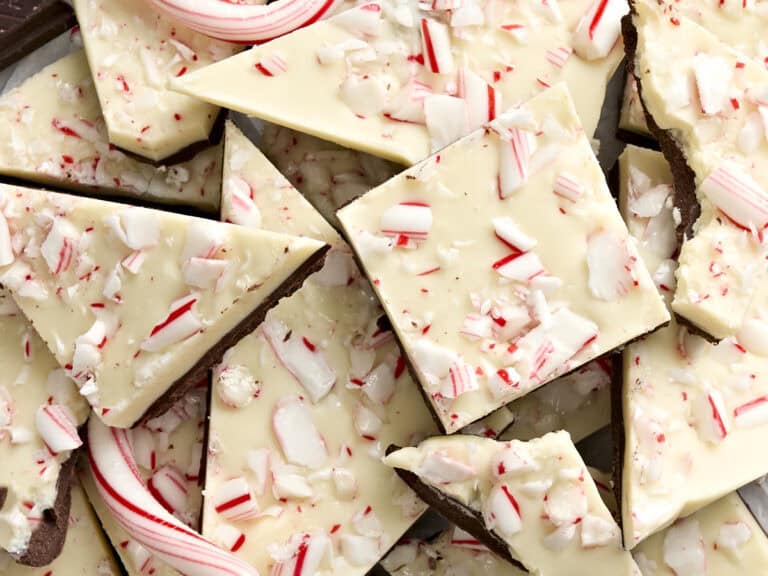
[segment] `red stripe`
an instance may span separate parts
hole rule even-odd
[[[607,7],[609,0],[601,0],[594,17],[590,24],[589,33],[589,38],[593,39],[594,34]]]
[[[197,298],[192,298],[177,309],[172,311],[164,321],[154,327],[149,336],[153,336],[183,315],[185,313],[191,310],[192,306],[197,302]]]
[[[215,507],[215,510],[220,513],[227,510],[231,509],[241,504],[250,500],[251,498],[250,494],[243,494],[224,503],[220,505]]]
[[[422,19],[421,23],[422,31],[424,38],[424,42],[431,71],[435,73],[439,73],[439,68],[436,59],[434,49],[429,31],[427,19]]]

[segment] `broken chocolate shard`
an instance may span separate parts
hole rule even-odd
[[[76,19],[72,8],[64,2],[53,0],[0,0],[0,70],[15,62],[60,34],[65,32],[76,24]]]

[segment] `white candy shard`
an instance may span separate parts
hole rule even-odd
[[[336,374],[334,370],[327,362],[323,351],[305,337],[300,336],[292,331],[280,320],[271,317],[266,320],[262,326],[263,333],[280,361],[302,386],[308,394],[313,403],[317,403],[330,392],[336,381]]]
[[[501,484],[493,487],[485,503],[483,515],[487,530],[495,530],[503,537],[509,537],[519,532],[522,528],[522,521],[519,504],[509,488],[506,484]]]
[[[354,409],[353,418],[353,422],[356,430],[361,437],[367,440],[375,440],[383,425],[381,418],[374,412],[361,403],[358,403]]]
[[[733,66],[725,59],[700,52],[693,57],[693,69],[702,112],[707,115],[714,115],[722,111],[727,99],[733,74]]]
[[[380,225],[382,233],[397,236],[402,235],[419,239],[426,239],[433,224],[433,219],[431,207],[427,204],[420,202],[402,202],[391,207],[384,211],[381,217]]]
[[[188,493],[185,476],[178,469],[173,466],[167,465],[157,470],[147,482],[147,487],[160,504],[171,513],[183,512],[186,508]]]
[[[355,498],[358,488],[357,482],[353,474],[349,469],[343,468],[333,468],[332,477],[335,489],[336,496],[341,500],[351,500]]]
[[[629,252],[626,240],[617,236],[610,231],[604,230],[590,236],[588,240],[587,253],[587,263],[589,271],[589,287],[593,297],[607,301],[613,301],[626,294],[634,287],[635,281],[632,270],[634,265],[633,259]]]
[[[333,18],[333,23],[362,38],[367,37],[377,36],[381,25],[382,7],[378,2],[370,2],[339,14]]]
[[[493,263],[492,268],[500,275],[505,278],[519,282],[527,283],[536,277],[545,273],[544,266],[537,254],[531,252],[524,253],[513,253]]]
[[[230,213],[230,218],[233,223],[256,229],[262,228],[262,220],[261,213],[252,196],[253,192],[249,183],[239,176],[230,176],[223,184],[223,196],[228,197],[233,209]]]
[[[244,407],[250,404],[254,397],[257,397],[260,389],[254,377],[247,367],[239,365],[225,367],[218,373],[217,384],[217,391],[219,397],[225,405],[236,408]]]
[[[574,203],[583,196],[585,192],[584,186],[573,177],[566,173],[561,173],[556,178],[553,190],[555,194]]]
[[[465,100],[468,122],[468,130],[474,130],[479,128],[487,122],[492,121],[501,109],[501,94],[492,86],[471,70],[467,68],[460,68],[458,78],[458,95]]]
[[[54,219],[53,224],[46,238],[40,247],[40,252],[45,260],[51,273],[55,275],[65,273],[76,260],[79,234],[76,228],[68,221],[62,217],[58,217]]]
[[[267,483],[269,475],[270,454],[269,449],[263,448],[248,451],[246,458],[249,470],[252,472],[255,479],[255,483],[253,483],[253,489],[256,495],[260,496],[265,493]]]
[[[259,511],[258,505],[251,492],[251,489],[247,481],[244,477],[235,477],[218,486],[212,499],[212,503],[216,512],[225,518],[232,520],[242,520],[255,517]]]
[[[378,77],[373,75],[360,76],[356,75],[348,75],[340,87],[340,92],[341,98],[354,114],[363,117],[373,116],[382,111],[386,103],[386,88]]]
[[[707,176],[701,185],[700,192],[737,225],[748,230],[763,230],[768,224],[768,193],[748,174],[739,167],[731,163],[725,163]]]
[[[426,126],[430,136],[432,152],[436,152],[463,137],[469,130],[466,114],[466,105],[463,99],[452,96],[440,94],[434,94],[426,97],[424,101],[424,110]]]
[[[411,78],[391,100],[388,106],[384,107],[384,115],[388,118],[398,121],[420,124],[426,124],[424,104],[427,97],[433,94],[431,86]]]
[[[545,498],[544,509],[549,519],[554,525],[559,526],[571,524],[575,524],[586,516],[588,509],[588,502],[586,494],[582,486],[576,482],[566,481],[559,481],[547,493]]]
[[[314,493],[312,488],[306,478],[298,474],[286,473],[276,473],[273,478],[273,495],[278,499],[296,499],[298,500],[311,498]]]
[[[575,537],[578,525],[574,524],[565,524],[560,526],[543,538],[543,542],[546,547],[554,552],[558,552],[568,547]]]
[[[517,341],[518,349],[521,353],[521,361],[517,368],[524,377],[533,382],[541,382],[563,368],[566,362],[598,337],[599,329],[593,322],[578,315],[565,308],[560,308],[552,314],[552,320],[549,328],[539,325]]]
[[[595,0],[589,8],[578,24],[572,39],[574,51],[580,56],[588,60],[594,60],[606,57],[611,52],[621,33],[621,19],[630,12],[627,0]]]
[[[752,538],[752,532],[750,528],[745,522],[740,521],[724,522],[720,528],[718,536],[715,543],[718,548],[727,550],[731,552],[735,552]]]
[[[513,220],[509,217],[499,217],[493,219],[492,222],[496,236],[504,243],[511,248],[523,252],[527,252],[533,249],[537,243],[536,239],[522,232]]]
[[[362,389],[363,393],[374,403],[378,405],[387,405],[393,396],[396,390],[396,382],[394,372],[394,368],[389,362],[382,362],[365,377]]]
[[[327,459],[328,454],[325,443],[314,424],[311,413],[305,404],[297,397],[284,397],[278,402],[273,413],[272,420],[273,428],[286,460],[291,463],[315,469],[321,467]]]
[[[743,322],[738,335],[738,342],[751,353],[764,357],[768,356],[768,322],[754,318],[750,318]]]
[[[439,345],[427,338],[421,338],[412,344],[411,351],[416,368],[424,373],[428,380],[435,383],[448,375],[451,366],[459,361],[459,357],[454,351]]]
[[[453,56],[451,49],[450,33],[448,27],[441,23],[427,18],[422,18],[420,24],[423,52],[425,56],[425,66],[432,72],[436,74],[448,74],[455,71]]]
[[[583,547],[588,548],[614,544],[618,545],[620,533],[618,528],[612,520],[588,514],[581,520],[581,543]]]
[[[197,334],[202,329],[202,324],[193,308],[199,298],[196,294],[191,294],[173,302],[166,317],[155,325],[148,336],[142,343],[140,349],[150,352],[159,352],[171,345],[185,340]]]
[[[667,530],[664,538],[663,557],[665,564],[678,574],[689,576],[706,576],[706,555],[703,540],[698,521],[688,518],[678,522]]]
[[[696,428],[705,440],[711,442],[719,442],[723,440],[729,432],[730,428],[729,422],[722,393],[718,390],[713,388],[699,394],[693,401],[692,406],[692,414],[695,421]]]
[[[76,421],[66,406],[54,404],[40,406],[37,410],[35,416],[36,429],[42,439],[51,451],[57,453],[78,448],[82,443],[77,431]]]
[[[488,385],[492,395],[496,400],[516,391],[521,381],[520,375],[512,366],[504,368],[501,368],[489,378]]]
[[[501,479],[508,478],[538,470],[539,466],[530,453],[530,449],[526,443],[515,440],[512,440],[506,444],[504,448],[495,456],[492,462],[492,469],[493,473],[496,477]]]
[[[342,554],[347,561],[354,566],[368,566],[372,565],[380,558],[382,553],[380,549],[379,539],[370,537],[351,534],[345,534],[341,536],[341,548]]]
[[[503,199],[508,197],[526,183],[530,175],[530,168],[531,158],[536,148],[536,137],[532,132],[511,126],[509,130],[509,139],[499,143],[500,150],[498,182],[499,197]]]
[[[473,478],[477,476],[477,471],[469,464],[453,457],[442,451],[428,453],[424,458],[419,468],[418,473],[421,477],[434,484],[448,484],[456,482],[462,482]]]

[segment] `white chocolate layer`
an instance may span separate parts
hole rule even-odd
[[[768,441],[768,422],[764,404],[768,389],[765,359],[748,352],[730,337],[715,346],[689,333],[673,321],[669,326],[628,347],[624,353],[623,405],[625,445],[622,479],[622,512],[625,546],[632,548],[652,534],[671,524],[676,518],[690,514],[767,472],[768,464],[749,455],[752,449]],[[672,178],[668,165],[660,153],[629,146],[620,159],[621,204],[630,232],[635,236],[643,259],[667,298],[674,292],[675,227],[671,204]]]
[[[693,20],[714,34],[723,42],[734,47],[764,66],[768,61],[768,44],[764,32],[768,24],[768,2],[764,0],[751,0],[747,2],[723,2],[719,0],[664,0],[661,9],[667,18],[672,19],[682,16]],[[620,115],[619,128],[646,136],[650,135],[634,80],[631,76],[625,88]]]
[[[0,510],[0,547],[18,557],[26,551],[31,536],[37,524],[34,518],[39,518],[46,509],[53,508],[58,492],[56,488],[61,465],[69,459],[71,451],[66,449],[54,455],[48,449],[36,425],[36,415],[40,407],[50,405],[62,406],[72,419],[72,424],[78,426],[84,423],[89,413],[88,403],[79,394],[73,382],[66,375],[14,303],[8,292],[2,289],[0,295],[0,414],[0,485],[7,489],[6,501]]]
[[[173,474],[174,484],[182,493],[174,495],[178,498],[177,508],[171,510],[175,516],[198,531],[202,504],[202,491],[200,485],[200,469],[205,450],[203,444],[205,428],[206,396],[209,381],[205,380],[165,414],[132,430],[134,451],[140,474],[145,481],[152,484],[150,489],[156,497],[166,495],[160,476],[168,471]],[[99,494],[88,466],[80,471],[80,478],[103,528],[119,556],[129,576],[180,576],[179,572],[156,558],[145,548],[131,538],[117,522]]]
[[[166,18],[140,0],[74,0],[74,5],[87,55],[111,144],[157,162],[193,144],[207,139],[219,111],[217,107],[167,89],[168,81],[228,57],[239,51],[239,46],[206,37]]]
[[[111,426],[130,427],[230,331],[247,318],[316,252],[324,247],[320,242],[179,215],[72,196],[6,186],[0,188],[0,203],[13,252],[0,270],[0,281],[10,289],[17,303],[50,348],[61,366],[67,369],[102,420]]]
[[[687,518],[680,520],[663,532],[652,536],[639,545],[633,554],[643,576],[672,576],[701,573],[710,576],[729,576],[733,574],[760,574],[768,563],[768,539],[760,526],[737,494],[732,493]]]
[[[753,321],[762,321],[768,311],[768,278],[764,264],[766,251],[762,234],[768,199],[768,130],[768,72],[763,65],[734,50],[694,22],[681,17],[674,23],[659,12],[657,3],[644,0],[637,3],[634,21],[638,31],[638,46],[635,67],[640,75],[644,103],[660,128],[671,131],[695,175],[698,201],[703,212],[695,225],[693,238],[684,243],[680,256],[673,310],[715,338],[742,337],[741,330]]]
[[[529,156],[521,153],[518,164],[505,153],[515,146],[492,130],[476,132],[405,172],[339,211],[338,215],[446,431],[450,433],[665,322],[669,316],[645,268],[637,263],[637,255],[565,88],[560,84],[512,111],[494,126],[504,135],[508,129],[518,145],[537,149]],[[525,167],[518,188],[502,199],[503,180],[520,165]]]
[[[76,481],[72,487],[72,499],[67,536],[63,550],[59,557],[46,567],[36,568],[15,564],[0,551],[0,575],[9,576],[120,576],[120,569],[100,527],[99,521],[93,511],[80,484]]]
[[[119,196],[156,203],[188,206],[207,211],[218,210],[220,193],[221,147],[213,147],[200,153],[189,162],[160,168],[135,160],[109,146],[105,125],[84,52],[77,51],[45,68],[19,86],[0,97],[0,121],[8,129],[0,143],[0,174],[16,177],[59,188],[66,188],[94,195]]]
[[[475,511],[482,513],[487,530],[492,531],[508,544],[511,556],[521,562],[530,572],[558,576],[572,574],[574,565],[595,576],[635,575],[639,572],[629,553],[621,549],[618,527],[602,500],[595,484],[566,432],[557,432],[524,443],[513,441],[507,443],[467,436],[438,437],[426,440],[417,447],[398,450],[384,459],[388,465],[414,472],[423,481]]]
[[[610,7],[592,19],[593,0],[497,2],[486,0],[464,1],[460,9],[450,10],[453,2],[421,4],[414,0],[376,0],[173,81],[170,85],[186,94],[404,164],[414,164],[506,109],[518,104],[561,80],[570,86],[586,133],[591,137],[596,128],[607,83],[622,57],[617,21],[629,9],[625,0],[610,0]],[[585,54],[578,31],[585,27],[607,32],[607,54],[588,60],[576,54]]]
[[[288,229],[295,234],[318,238],[333,245],[324,269],[309,278],[302,289],[270,311],[264,325],[229,350],[214,373],[206,483],[203,534],[225,547],[232,548],[264,574],[279,570],[293,574],[302,541],[323,551],[323,561],[304,569],[319,575],[361,576],[367,573],[425,508],[391,470],[379,463],[386,447],[393,443],[408,443],[435,431],[433,422],[403,364],[391,335],[376,328],[382,313],[343,240],[232,124],[227,127],[225,182],[249,182],[263,229]],[[239,210],[228,193],[223,196],[223,211],[237,222]],[[247,494],[247,504],[237,508],[226,503]],[[233,488],[232,478],[239,480],[239,488]]]

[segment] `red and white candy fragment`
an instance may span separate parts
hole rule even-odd
[[[498,192],[501,199],[506,198],[525,184],[530,176],[531,157],[536,148],[536,137],[532,132],[518,128],[512,126],[509,130],[509,140],[500,142],[500,152],[498,182]]]
[[[431,483],[441,485],[467,481],[477,476],[477,472],[474,467],[458,459],[454,458],[446,452],[442,451],[435,451],[427,454],[422,461],[417,474]]]
[[[748,428],[761,425],[768,423],[768,396],[762,395],[734,408],[733,415],[736,425],[742,428]]]
[[[250,184],[245,180],[238,176],[231,176],[224,182],[222,193],[228,200],[232,209],[229,214],[229,219],[233,223],[256,229],[261,228],[262,222],[261,212],[253,199],[253,190]]]
[[[414,79],[410,79],[391,100],[388,106],[384,107],[384,116],[392,120],[403,122],[421,124],[426,123],[425,112],[425,99],[433,94],[431,87],[424,83]]]
[[[560,481],[547,491],[544,500],[544,509],[548,520],[557,527],[579,523],[588,513],[588,502],[586,494],[582,486],[573,481]]]
[[[276,52],[267,55],[257,62],[254,66],[257,71],[263,75],[269,77],[277,76],[286,72],[288,68],[287,62],[281,54]]]
[[[222,516],[230,520],[243,520],[256,517],[259,513],[258,505],[251,492],[251,489],[247,481],[244,477],[241,476],[228,480],[218,487],[212,501],[215,511]]]
[[[50,451],[57,453],[75,449],[82,445],[77,429],[75,420],[67,408],[56,404],[39,406],[35,416],[36,429]]]
[[[728,99],[734,68],[729,62],[722,58],[708,55],[700,52],[693,57],[693,70],[702,112],[706,115],[716,115],[722,111]]]
[[[736,225],[749,231],[758,232],[768,226],[768,192],[761,187],[753,178],[739,167],[731,163],[725,163],[708,175],[700,186],[700,192]]]
[[[707,574],[707,564],[706,553],[703,538],[698,521],[690,517],[679,521],[667,530],[664,538],[663,551],[664,563],[672,569],[675,574]]]
[[[565,199],[575,203],[577,201],[584,195],[585,189],[583,185],[571,176],[565,173],[562,173],[557,176],[553,190],[555,194]]]
[[[496,237],[511,249],[521,253],[527,252],[531,250],[535,247],[537,242],[535,238],[529,236],[520,230],[516,223],[509,217],[500,217],[492,219],[492,222]]]
[[[450,33],[447,26],[434,20],[426,18],[422,18],[420,24],[422,39],[422,45],[425,58],[425,63],[427,67],[432,73],[439,74],[451,74],[455,69],[453,55],[451,49]]]
[[[186,480],[183,473],[173,466],[167,465],[157,470],[147,482],[147,487],[150,492],[165,509],[172,513],[182,512],[186,509],[186,505],[188,496],[188,489],[186,484]]]
[[[594,60],[606,57],[610,53],[620,36],[621,30],[621,20],[629,11],[629,5],[627,0],[594,0],[589,8],[578,24],[572,39],[574,51],[580,56],[588,60]]]
[[[331,14],[336,7],[340,4],[340,0],[280,0],[267,5],[232,2],[222,2],[218,0],[151,0],[152,5],[167,16],[198,32],[214,38],[245,44],[256,44],[265,42],[311,24]]]
[[[255,568],[205,539],[173,516],[158,503],[144,486],[133,457],[128,431],[108,428],[97,418],[92,418],[89,423],[88,436],[89,462],[91,472],[100,495],[116,521],[134,539],[160,560],[187,576],[259,576]]]
[[[277,561],[269,576],[313,576],[319,572],[332,569],[334,564],[333,559],[333,544],[326,534],[322,532],[315,532],[311,533],[302,533],[294,534],[285,546],[270,545],[268,549],[272,558]]]
[[[336,382],[337,376],[333,368],[327,363],[323,351],[309,339],[291,330],[281,321],[270,317],[262,326],[263,334],[282,364],[296,379],[306,391],[312,401],[316,403],[326,396],[331,390]]]
[[[166,317],[155,325],[150,332],[149,336],[142,342],[140,349],[150,352],[159,352],[172,345],[183,341],[197,334],[202,329],[202,324],[193,308],[200,298],[194,293],[173,302]]]
[[[458,95],[465,101],[469,130],[474,130],[493,120],[501,109],[501,93],[471,70],[467,68],[460,68],[458,76]]]
[[[385,210],[381,217],[380,225],[382,233],[391,236],[402,236],[422,240],[426,239],[431,229],[433,221],[432,209],[428,204],[421,202],[402,202]]]
[[[631,255],[626,240],[617,236],[612,231],[602,230],[589,236],[587,250],[587,261],[589,272],[589,289],[594,297],[606,301],[613,301],[627,294],[636,284],[635,276],[633,271],[636,258]]]
[[[700,394],[692,403],[692,415],[695,420],[695,424],[698,431],[705,440],[711,442],[720,442],[728,435],[730,428],[723,397],[720,391],[716,389],[711,389]]]
[[[46,238],[40,246],[40,252],[45,260],[52,274],[57,275],[66,272],[75,261],[77,257],[77,248],[80,236],[76,228],[63,217],[55,218],[52,226]]]
[[[535,253],[529,252],[524,253],[513,253],[493,263],[492,267],[498,274],[507,279],[519,282],[527,283],[546,272],[540,259]]]
[[[509,537],[519,532],[524,527],[519,504],[508,485],[504,484],[498,484],[492,488],[484,504],[483,513],[486,528],[497,532],[503,537]]]
[[[286,460],[290,463],[314,469],[320,468],[327,460],[328,456],[326,444],[313,422],[311,412],[300,398],[292,396],[283,397],[276,405],[272,417],[272,426]]]

